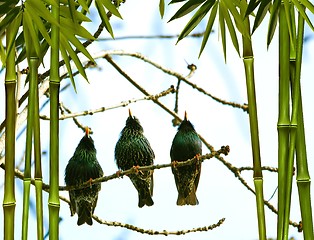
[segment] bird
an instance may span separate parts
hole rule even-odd
[[[66,186],[76,186],[92,180],[103,176],[103,171],[97,159],[96,155],[96,151],[93,139],[90,135],[90,130],[87,126],[85,129],[85,134],[80,141],[73,155],[70,159],[65,169],[65,179]],[[98,194],[101,189],[101,183],[96,183],[81,189],[69,190],[70,203],[71,217],[76,213],[78,214],[78,218],[77,225],[81,225],[85,223],[89,225],[93,224],[92,220],[92,216],[94,212],[97,202],[98,198]]]
[[[202,153],[202,142],[194,128],[193,124],[187,119],[187,114],[185,111],[184,119],[179,126],[176,135],[175,135],[171,146],[170,153],[172,173],[173,173],[178,193],[178,196],[176,204],[179,206],[186,205],[198,205],[198,200],[196,194],[201,172],[201,161],[198,161],[194,164],[178,167],[176,165],[177,162],[181,162],[196,157],[200,156]]]
[[[155,156],[154,152],[148,140],[144,135],[144,131],[139,121],[136,117],[132,115],[130,108],[129,110],[129,115],[126,121],[125,127],[121,130],[120,136],[116,144],[115,149],[115,158],[117,166],[120,170],[127,170],[133,167],[136,169],[140,166],[146,166],[153,165]],[[135,173],[129,174],[128,176],[136,189],[138,193],[138,207],[141,208],[146,205],[147,206],[152,206],[154,203],[152,198],[153,192],[153,169],[148,171],[138,171]]]

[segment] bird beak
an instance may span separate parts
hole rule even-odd
[[[132,114],[130,109],[128,109],[129,113],[129,117],[132,117]]]
[[[187,120],[187,112],[185,110],[184,119],[185,120]]]
[[[85,128],[85,133],[87,137],[89,137],[90,131],[90,129],[87,125]]]

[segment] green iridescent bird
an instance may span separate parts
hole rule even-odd
[[[85,135],[80,141],[72,157],[69,161],[66,167],[65,172],[65,182],[67,186],[72,186],[79,185],[89,180],[98,178],[103,176],[103,171],[96,157],[96,151],[93,140],[89,134],[89,129],[87,126]],[[85,223],[89,225],[93,224],[92,220],[92,216],[94,212],[97,202],[99,192],[101,188],[101,183],[97,183],[92,185],[85,188],[74,190],[69,190],[71,217],[76,213],[78,214],[78,218],[77,225],[81,225]]]
[[[201,169],[201,161],[194,164],[180,167],[176,167],[176,162],[180,162],[185,161],[194,157],[202,154],[202,143],[198,135],[193,126],[189,120],[187,120],[187,115],[185,111],[184,121],[183,119],[174,138],[171,147],[170,154],[172,165],[172,173],[173,173],[178,193],[177,205],[198,205],[198,200],[196,196],[196,192],[198,185],[200,177]]]
[[[116,145],[115,150],[115,155],[116,163],[119,169],[123,170],[127,170],[133,167],[141,166],[145,166],[152,165],[155,157],[154,153],[151,147],[149,142],[143,133],[143,128],[140,123],[138,119],[134,116],[133,117],[129,109],[129,116],[126,121],[126,125],[121,132],[120,137]],[[153,191],[153,170],[149,171],[138,171],[138,173],[128,175],[128,176],[137,190],[138,192],[138,205],[140,208],[146,205],[151,207],[154,203],[152,199]]]

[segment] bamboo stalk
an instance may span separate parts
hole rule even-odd
[[[289,236],[284,236],[284,232],[285,215],[286,185],[287,176],[286,172],[288,165],[287,161],[288,157],[290,124],[289,97],[289,57],[290,53],[289,34],[286,20],[286,16],[283,4],[279,11],[279,79],[279,101],[278,99],[279,109],[277,126],[278,136],[278,208],[277,231],[277,239],[287,239]]]
[[[251,139],[251,143],[253,158],[253,176],[256,195],[256,205],[258,221],[259,239],[262,240],[266,240],[266,227],[264,206],[263,185],[263,179],[261,163],[259,138],[258,123],[257,109],[255,89],[254,72],[254,58],[251,39],[243,35],[242,37],[243,45],[243,61],[245,70],[248,101],[249,111],[249,116]],[[249,19],[247,16],[244,20],[244,25],[250,33],[250,26]],[[245,10],[241,8],[241,13],[244,17],[245,13]]]
[[[6,64],[5,81],[5,88],[6,100],[5,107],[6,127],[5,150],[6,157],[5,159],[6,165],[4,183],[4,196],[3,201],[4,223],[4,240],[14,240],[14,230],[15,208],[16,204],[15,195],[14,174],[15,170],[15,146],[16,124],[17,105],[16,94],[16,83],[17,83],[15,67],[15,44],[13,44],[11,48],[8,49],[7,54]],[[14,23],[11,23],[8,27],[6,31],[6,46],[10,46],[13,41],[14,41],[16,33],[14,33]]]
[[[38,57],[34,58],[31,58],[31,66],[34,65],[33,74],[33,79],[35,83],[34,92],[34,124],[33,128],[34,140],[34,148],[35,170],[34,176],[35,180],[36,202],[37,227],[37,239],[42,240],[44,235],[43,228],[43,211],[42,188],[42,183],[43,185],[42,176],[41,156],[40,135],[40,127],[39,108],[39,104],[38,87],[37,89],[38,83],[38,71],[39,61]]]
[[[312,212],[310,190],[310,175],[308,169],[306,146],[304,126],[303,115],[302,97],[301,92],[300,86],[297,90],[300,98],[298,112],[298,127],[297,131],[296,152],[297,174],[296,178],[297,182],[299,197],[299,202],[300,206],[303,229],[303,236],[304,240],[309,240],[314,239],[313,230],[313,225]],[[304,19],[299,13],[298,22],[298,30],[296,46],[296,63],[295,80],[300,79],[301,74],[302,52],[303,48],[304,26]]]
[[[49,201],[48,205],[49,209],[49,240],[58,240],[59,236],[59,211],[60,207],[59,194],[59,131],[59,114],[58,110],[59,100],[59,90],[60,86],[59,67],[58,68],[59,61],[59,40],[60,38],[59,27],[55,25],[52,25],[51,30],[52,45],[51,48],[51,63],[50,70],[51,68],[49,84],[50,88],[50,118],[51,116],[50,125],[50,184]],[[52,13],[54,17],[59,24],[60,21],[59,16],[60,18],[59,0],[56,1],[58,6],[52,6]]]

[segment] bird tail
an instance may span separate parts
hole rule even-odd
[[[154,203],[151,196],[149,191],[147,191],[143,190],[145,191],[139,191],[138,194],[139,200],[138,205],[141,209],[144,205],[151,206],[154,204]]]
[[[86,201],[82,201],[79,203],[78,210],[78,218],[77,225],[79,225],[79,226],[85,223],[89,224],[87,225],[91,225],[93,224],[92,219],[92,206],[90,202]]]
[[[181,206],[186,205],[197,205],[199,204],[198,200],[196,196],[196,192],[195,191],[191,191],[189,195],[187,196],[186,196],[182,193],[180,193],[178,194],[177,205]]]

